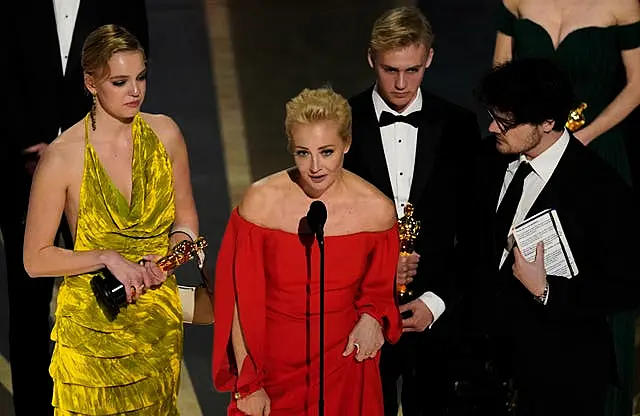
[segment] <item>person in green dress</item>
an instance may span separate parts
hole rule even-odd
[[[586,122],[583,127],[574,132],[574,136],[613,166],[625,180],[631,183],[631,171],[625,141],[624,121],[640,102],[640,2],[635,0],[504,0],[498,15],[498,29],[493,60],[494,66],[518,58],[539,57],[551,59],[571,77],[577,100],[575,106],[585,103],[584,117]],[[635,364],[634,347],[636,313],[611,316],[609,321],[614,335],[618,360],[619,386],[610,390],[607,406],[607,416],[628,416],[632,415]]]

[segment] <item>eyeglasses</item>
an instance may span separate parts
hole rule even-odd
[[[487,111],[491,119],[496,122],[496,124],[502,134],[506,134],[510,130],[516,127],[522,123],[517,123],[511,120],[505,120],[505,119],[495,115],[495,113],[488,109]]]

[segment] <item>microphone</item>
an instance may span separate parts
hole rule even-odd
[[[324,226],[326,222],[327,218],[327,210],[325,205],[322,201],[316,200],[311,203],[308,213],[306,217],[308,226],[315,235],[319,243],[323,243],[324,231]]]
[[[320,253],[320,271],[319,282],[320,286],[319,313],[319,322],[320,330],[319,335],[320,349],[319,390],[319,403],[318,401],[319,416],[324,416],[324,385],[325,359],[324,342],[325,320],[325,284],[324,235],[324,228],[327,218],[327,210],[325,205],[322,201],[316,200],[311,203],[308,213],[306,217],[307,224],[311,230],[316,236]]]

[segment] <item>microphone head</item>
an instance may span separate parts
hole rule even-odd
[[[316,200],[311,203],[310,209],[310,213],[313,213],[313,215],[317,216],[318,224],[320,227],[324,227],[327,219],[327,210],[325,205],[322,201]]]
[[[323,235],[323,229],[327,219],[327,210],[325,205],[322,201],[316,200],[311,203],[307,217],[307,222],[310,228],[315,234],[319,235]]]

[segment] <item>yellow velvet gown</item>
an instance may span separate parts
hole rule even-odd
[[[183,341],[182,313],[175,277],[171,277],[157,289],[147,291],[135,303],[122,308],[116,319],[110,322],[99,307],[89,284],[95,273],[65,276],[58,295],[55,325],[52,332],[52,340],[56,342],[50,369],[54,384],[53,404],[56,415],[178,415],[177,402]],[[74,250],[113,249],[132,261],[137,261],[147,254],[166,255],[169,243],[168,234],[174,221],[175,212],[172,167],[164,146],[141,116],[137,115],[133,123],[132,195],[130,205],[110,179],[85,134],[85,156]],[[88,125],[88,116],[85,120],[85,131]]]

